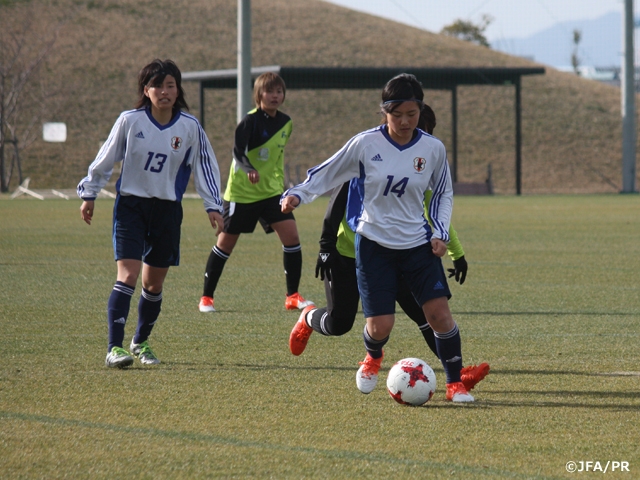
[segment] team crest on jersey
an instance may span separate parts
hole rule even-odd
[[[414,157],[414,168],[417,172],[421,172],[425,169],[426,165],[426,161],[424,158],[420,157],[416,157],[415,159]]]
[[[265,147],[264,147],[260,149],[258,153],[258,160],[260,160],[264,162],[268,161],[269,157],[269,149]]]
[[[176,150],[180,149],[183,140],[179,137],[173,137],[171,140],[171,147],[175,150]]]

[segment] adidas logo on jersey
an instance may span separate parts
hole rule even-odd
[[[143,139],[145,138],[142,131],[138,132],[135,136],[137,138]]]
[[[375,156],[371,158],[371,161],[383,161],[382,156],[381,158],[380,154],[376,154]]]
[[[439,290],[444,289],[444,287],[440,281],[438,281],[435,285],[433,289],[435,290]]]

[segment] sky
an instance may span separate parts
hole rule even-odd
[[[484,13],[494,18],[484,33],[489,42],[509,38],[525,38],[560,22],[579,20],[591,20],[610,12],[623,12],[624,0],[324,0],[324,1],[410,25],[437,33],[445,26],[460,18],[477,24],[481,23]],[[637,8],[640,2],[636,0],[634,4],[634,14],[638,14]]]

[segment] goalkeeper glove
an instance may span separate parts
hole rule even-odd
[[[454,277],[455,275],[455,280],[461,285],[463,284],[466,278],[468,267],[467,261],[465,260],[464,255],[458,259],[453,261],[454,268],[447,269],[449,273],[449,278]]]
[[[315,271],[315,277],[324,280],[326,276],[328,281],[331,281],[331,268],[333,264],[337,252],[335,249],[321,248],[318,256]]]

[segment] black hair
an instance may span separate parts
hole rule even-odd
[[[416,101],[421,110],[423,106],[424,93],[421,84],[413,74],[402,73],[389,80],[382,91],[382,98],[381,109],[383,114],[391,113],[402,103],[406,101]]]
[[[145,94],[145,87],[150,87],[162,84],[167,75],[171,75],[175,79],[178,92],[178,96],[173,107],[174,112],[181,109],[188,110],[189,108],[185,99],[185,94],[181,82],[181,74],[180,70],[172,60],[165,60],[155,59],[150,63],[142,68],[138,75],[138,100],[135,106],[136,109],[151,105],[151,100]]]
[[[436,117],[434,112],[432,108],[425,103],[421,111],[420,116],[418,123],[418,128],[423,130],[432,135],[436,125]]]

